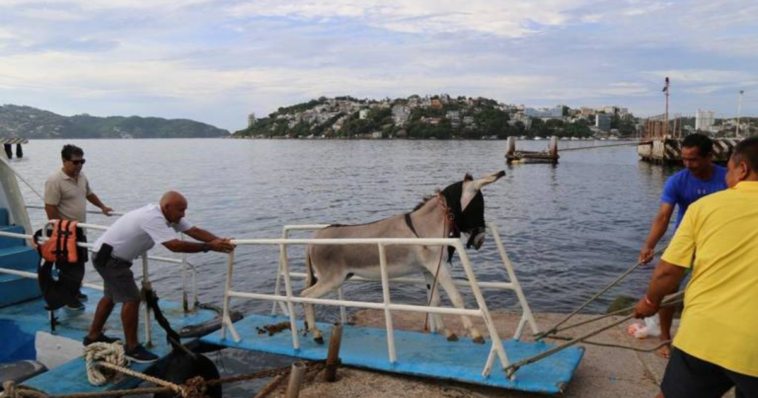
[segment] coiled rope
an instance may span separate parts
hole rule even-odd
[[[100,386],[106,384],[109,379],[113,378],[117,373],[104,369],[100,366],[95,366],[101,363],[106,363],[123,367],[126,363],[124,348],[120,341],[111,344],[99,342],[93,343],[84,348],[84,352],[86,363],[86,370],[89,383],[96,386]]]

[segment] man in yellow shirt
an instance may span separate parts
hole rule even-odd
[[[685,292],[685,307],[671,357],[662,381],[660,398],[719,398],[732,387],[737,386],[737,398],[758,397],[758,276],[758,137],[751,137],[738,144],[730,161],[726,178],[728,189],[702,198],[690,206],[669,246],[656,269],[645,297],[639,301],[635,309],[635,316],[639,318],[650,316],[657,312],[665,295],[675,292],[687,268],[693,267],[692,276]]]

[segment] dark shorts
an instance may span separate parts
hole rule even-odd
[[[134,280],[134,276],[131,270],[132,263],[112,257],[103,262],[93,261],[94,267],[104,280],[104,297],[108,298],[117,303],[131,302],[135,301],[139,302],[141,298],[140,290]]]
[[[737,390],[737,398],[758,397],[758,378],[734,372],[709,362],[694,357],[674,347],[661,384],[661,390],[665,398],[720,398],[730,389],[735,386]]]

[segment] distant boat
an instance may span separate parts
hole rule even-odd
[[[536,137],[535,135],[534,140],[543,140],[543,137],[537,136]]]

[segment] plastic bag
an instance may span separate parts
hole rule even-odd
[[[657,314],[652,316],[644,319],[644,324],[636,323],[631,324],[627,328],[627,333],[632,336],[638,339],[644,339],[648,337],[655,337],[660,336],[661,332],[659,319]]]

